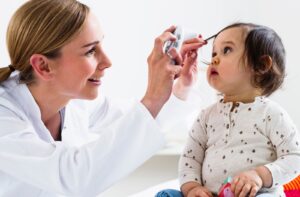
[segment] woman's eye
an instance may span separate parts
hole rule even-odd
[[[232,48],[230,47],[225,47],[223,51],[224,54],[226,54],[232,51]]]
[[[91,55],[95,54],[96,50],[96,48],[94,47],[87,52],[86,53],[85,55],[87,56],[91,56]]]

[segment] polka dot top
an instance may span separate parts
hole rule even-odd
[[[273,181],[272,187],[267,189],[262,189],[262,191],[270,192],[276,196],[284,196],[282,186],[283,184],[288,182],[299,175],[300,171],[300,136],[298,131],[288,115],[278,104],[265,97],[256,97],[254,103],[235,103],[229,102],[225,103],[221,100],[201,112],[190,131],[185,148],[181,156],[179,164],[179,179],[181,185],[191,181],[200,183],[214,193],[217,193],[223,182],[228,176],[234,177],[237,173],[251,169],[264,164],[272,173]]]

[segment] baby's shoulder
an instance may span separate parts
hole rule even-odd
[[[266,97],[262,106],[263,110],[264,108],[265,113],[267,113],[269,115],[280,115],[287,114],[286,110],[279,104],[276,102],[270,99],[267,98]]]
[[[203,115],[201,116],[205,115],[205,116],[210,114],[216,111],[217,111],[218,105],[217,101],[216,103],[214,103],[208,106],[207,107],[202,109],[200,113],[200,116]]]

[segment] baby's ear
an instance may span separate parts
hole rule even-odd
[[[267,72],[272,68],[273,62],[272,58],[268,55],[262,55],[260,58],[260,69],[261,73],[265,73]]]

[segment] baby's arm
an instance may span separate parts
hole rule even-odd
[[[201,180],[202,168],[202,164],[204,159],[205,151],[207,140],[207,136],[205,130],[205,120],[201,117],[205,116],[203,111],[194,123],[192,129],[190,130],[186,145],[184,150],[180,158],[179,165],[179,179],[181,186],[182,191],[186,197],[188,193],[194,188],[202,185]]]
[[[277,111],[272,113],[268,116],[270,120],[267,126],[268,135],[273,146],[276,151],[277,156],[277,160],[264,166],[271,172],[272,179],[270,187],[277,187],[286,183],[297,177],[300,173],[300,137],[299,132],[296,127],[291,120],[287,113],[281,109],[281,111]]]
[[[254,196],[257,191],[262,188],[270,188],[277,187],[286,183],[290,181],[299,175],[300,171],[300,139],[299,132],[294,125],[287,114],[283,111],[277,109],[276,107],[271,114],[270,111],[266,118],[267,122],[266,130],[266,134],[269,138],[275,150],[276,150],[277,158],[274,162],[261,166],[259,166],[254,169],[240,173],[234,177],[231,188],[235,195],[239,194],[243,195],[249,192],[251,193],[250,196]]]

